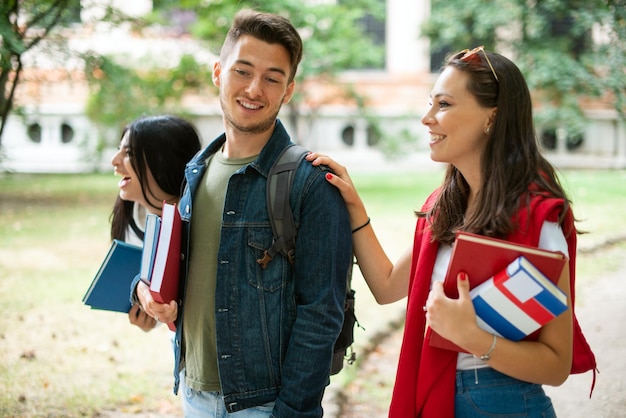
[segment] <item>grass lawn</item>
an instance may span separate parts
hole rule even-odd
[[[166,326],[147,334],[129,324],[125,315],[91,310],[82,304],[82,298],[109,247],[109,214],[117,192],[116,179],[110,175],[0,175],[0,310],[4,319],[0,323],[0,416],[33,417],[68,417],[93,416],[95,412],[107,408],[122,408],[130,412],[137,410],[161,410],[177,407],[179,403],[171,391],[171,366],[173,362]]]
[[[109,247],[109,213],[117,191],[116,178],[108,174],[78,175],[18,175],[0,174],[0,338],[0,416],[18,417],[91,416],[102,410],[120,408],[130,413],[138,411],[166,412],[179,410],[179,401],[171,392],[172,353],[166,326],[147,334],[129,325],[125,315],[91,310],[82,304],[82,298]],[[392,260],[411,243],[414,221],[413,210],[418,209],[427,195],[441,181],[441,172],[432,173],[356,175],[354,179],[367,205],[373,224]],[[563,173],[563,181],[573,200],[580,228],[591,232],[580,237],[580,248],[591,247],[608,238],[626,235],[626,171],[570,171]],[[579,277],[591,276],[586,271],[601,274],[602,269],[614,269],[618,262],[607,255],[593,263],[584,255],[579,264]]]

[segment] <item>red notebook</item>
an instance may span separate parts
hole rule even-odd
[[[469,277],[471,289],[482,283],[503,270],[514,260],[520,256],[524,256],[553,283],[557,283],[567,260],[566,256],[560,252],[546,250],[461,231],[457,234],[449,265],[444,281],[444,290],[447,296],[453,298],[458,298],[457,275],[463,271],[467,273]],[[426,336],[431,346],[457,351],[464,351],[459,347],[428,328]]]
[[[150,291],[155,301],[162,303],[168,303],[173,300],[179,301],[179,282],[181,255],[181,236],[182,220],[175,204],[169,204],[164,202],[162,210],[160,229],[152,273],[150,283]],[[176,330],[174,323],[168,323],[168,327],[172,330]]]

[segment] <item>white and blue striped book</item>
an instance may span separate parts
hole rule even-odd
[[[472,289],[470,293],[478,319],[478,323],[480,327],[492,333],[511,340],[518,341],[537,330],[567,309],[567,297],[558,286],[545,277],[537,268],[524,257],[520,256],[510,263],[505,270]]]

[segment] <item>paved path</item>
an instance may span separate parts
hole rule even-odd
[[[589,393],[592,381],[592,374],[573,375],[560,387],[546,387],[546,391],[552,399],[559,416],[569,418],[611,418],[626,417],[626,267],[609,276],[599,279],[594,283],[585,287],[577,304],[577,317],[595,354],[600,372],[596,378],[596,385],[590,400]],[[624,253],[620,260],[624,260]]]

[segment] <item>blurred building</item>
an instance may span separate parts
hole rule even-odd
[[[385,68],[349,71],[339,75],[339,87],[310,81],[313,85],[301,86],[317,93],[309,97],[304,109],[307,117],[306,132],[298,132],[289,125],[288,108],[284,107],[280,118],[299,141],[309,148],[331,154],[352,169],[420,169],[437,166],[429,160],[426,130],[419,121],[428,103],[428,95],[436,77],[433,72],[441,58],[431,53],[428,41],[419,37],[419,29],[430,13],[430,1],[386,0],[385,22],[373,22],[368,29],[385,47]],[[110,169],[109,162],[115,148],[100,149],[95,127],[84,114],[84,107],[89,93],[80,62],[65,61],[62,68],[39,51],[34,50],[25,55],[26,68],[24,80],[18,87],[16,102],[23,111],[9,115],[2,141],[4,155],[0,156],[0,170],[20,172],[85,172]],[[175,60],[185,53],[192,53],[196,59],[212,64],[215,57],[190,37],[168,32],[139,35],[129,27],[115,27],[98,22],[103,10],[102,5],[110,3],[131,16],[141,16],[152,10],[152,0],[81,0],[79,21],[69,29],[69,47],[80,51],[93,50],[103,54],[120,54],[139,61],[145,56],[160,56],[164,59]],[[585,105],[589,122],[582,137],[570,138],[567,131],[540,127],[539,134],[549,159],[559,167],[626,168],[626,128],[609,101],[596,100]],[[336,99],[340,85],[351,86],[361,95],[368,98],[367,114],[376,118],[388,136],[413,139],[412,152],[403,152],[402,157],[390,161],[378,147],[379,137],[370,120],[351,103]],[[219,103],[215,97],[188,100],[186,109],[206,142],[223,131]],[[120,130],[110,132],[110,144],[116,144]]]

